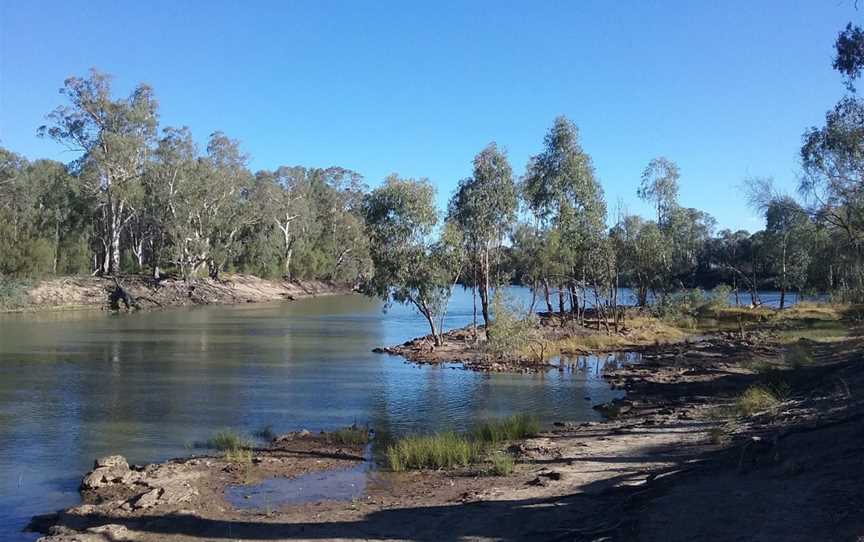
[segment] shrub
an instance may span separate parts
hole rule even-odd
[[[537,325],[536,316],[532,314],[522,317],[527,312],[518,302],[511,298],[506,297],[502,289],[498,289],[493,297],[492,310],[494,318],[487,332],[486,350],[497,356],[502,356],[516,354],[528,348],[532,339],[532,333]]]
[[[719,284],[712,290],[710,298],[708,301],[708,307],[714,311],[725,308],[729,306],[729,299],[732,293],[732,288],[725,284]]]
[[[23,307],[27,305],[27,291],[32,285],[32,281],[24,279],[13,279],[0,276],[0,309],[14,309]]]
[[[523,414],[517,414],[504,419],[486,422],[479,424],[471,433],[473,439],[477,441],[492,444],[497,444],[503,442],[531,437],[537,434],[540,429],[540,424],[538,419],[534,416]]]
[[[772,409],[782,401],[768,386],[758,385],[749,388],[736,400],[736,407],[739,414],[745,416],[751,416],[756,413]]]

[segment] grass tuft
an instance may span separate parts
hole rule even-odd
[[[252,447],[252,443],[240,434],[229,429],[223,429],[214,434],[206,443],[206,447],[220,451],[236,451],[242,449],[247,449]]]
[[[490,449],[510,441],[532,437],[540,431],[540,421],[534,416],[519,414],[504,419],[482,423],[469,433],[461,434],[451,431],[429,435],[411,436],[400,439],[388,447],[386,453],[387,462],[390,469],[397,472],[420,469],[449,469],[469,466],[486,460]],[[489,472],[502,476],[511,473],[513,469],[513,457],[496,451],[489,459],[490,464]]]
[[[495,452],[490,458],[488,468],[484,470],[484,474],[491,476],[508,476],[512,474],[515,468],[515,461],[512,455],[505,452]]]
[[[525,414],[517,414],[504,419],[486,422],[480,424],[472,431],[471,436],[475,441],[492,444],[498,444],[504,442],[526,438],[534,436],[540,431],[540,423],[537,417]]]
[[[247,448],[237,448],[239,449],[227,450],[225,453],[224,457],[226,461],[238,463],[251,463],[253,454],[251,450]]]
[[[330,433],[326,433],[325,437],[329,442],[344,445],[357,446],[367,444],[370,439],[370,432],[368,427],[360,427],[355,424]]]
[[[751,416],[757,413],[772,409],[778,405],[782,400],[773,390],[766,386],[759,385],[749,387],[737,400],[736,403],[736,408],[739,414],[743,416]]]
[[[388,464],[391,470],[397,472],[416,469],[449,469],[467,466],[478,461],[483,456],[483,448],[481,444],[473,441],[452,431],[422,436],[408,436],[389,446],[386,453]]]

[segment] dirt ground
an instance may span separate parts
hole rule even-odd
[[[157,281],[142,275],[131,275],[120,277],[117,282],[111,277],[66,277],[41,281],[27,292],[27,305],[20,310],[28,311],[37,310],[113,309],[128,310],[123,300],[116,300],[112,308],[112,296],[118,284],[133,297],[138,309],[149,310],[175,306],[249,303],[288,300],[319,295],[346,293],[351,291],[350,286],[333,284],[321,281],[276,281],[263,279],[250,275],[226,275],[218,281],[209,278],[197,279],[191,288],[183,281],[175,278],[167,278]]]
[[[609,377],[613,384],[629,390],[627,399],[606,406],[607,422],[578,424],[560,420],[546,433],[511,445],[518,462],[514,474],[504,477],[482,476],[471,470],[455,472],[371,473],[366,493],[350,502],[322,501],[265,510],[238,510],[223,498],[226,485],[354,465],[363,460],[359,449],[334,449],[315,439],[291,438],[278,449],[258,450],[250,465],[238,465],[210,457],[174,462],[176,471],[160,476],[158,466],[145,467],[143,476],[130,475],[132,490],[84,491],[85,504],[33,524],[50,533],[42,542],[257,540],[689,540],[845,540],[864,541],[864,368],[861,353],[864,341],[854,330],[847,337],[823,341],[803,340],[792,342],[754,333],[742,338],[718,332],[691,342],[646,349],[643,363],[618,368]],[[788,391],[779,403],[747,415],[733,412],[741,392],[780,374]],[[136,509],[143,492],[152,498]]]

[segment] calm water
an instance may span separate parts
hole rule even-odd
[[[28,540],[36,537],[19,532],[30,516],[76,504],[78,500],[77,485],[96,457],[117,452],[140,464],[189,454],[192,442],[204,440],[219,428],[230,427],[247,433],[271,424],[276,431],[332,429],[356,422],[396,434],[446,428],[463,429],[480,419],[527,411],[549,420],[597,419],[591,406],[618,396],[598,376],[605,362],[618,362],[614,357],[587,359],[583,370],[530,375],[482,374],[445,367],[414,367],[398,358],[370,353],[373,347],[397,343],[428,332],[422,319],[406,308],[396,307],[383,314],[379,304],[359,296],[337,296],[281,304],[179,309],[132,315],[112,315],[96,312],[0,316],[0,540]],[[451,305],[447,327],[469,323],[471,316],[471,295],[460,290]],[[530,297],[525,289],[513,289],[516,296]]]

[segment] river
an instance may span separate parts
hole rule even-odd
[[[134,463],[152,462],[194,453],[193,445],[225,427],[249,434],[269,425],[277,432],[302,429],[327,430],[357,422],[393,434],[467,428],[478,420],[523,412],[535,413],[545,421],[598,419],[591,406],[620,396],[599,377],[605,362],[618,363],[620,356],[586,357],[582,370],[525,375],[476,373],[449,367],[413,366],[396,357],[371,353],[373,347],[395,344],[428,332],[425,321],[410,309],[398,305],[383,313],[379,302],[351,295],[299,300],[291,303],[185,308],[117,316],[97,311],[11,315],[0,315],[0,540],[32,540],[36,536],[20,532],[31,516],[77,504],[79,480],[98,456],[120,453]],[[458,289],[451,304],[446,327],[466,325],[472,318],[471,294]],[[512,288],[515,297],[529,298],[526,289]]]

